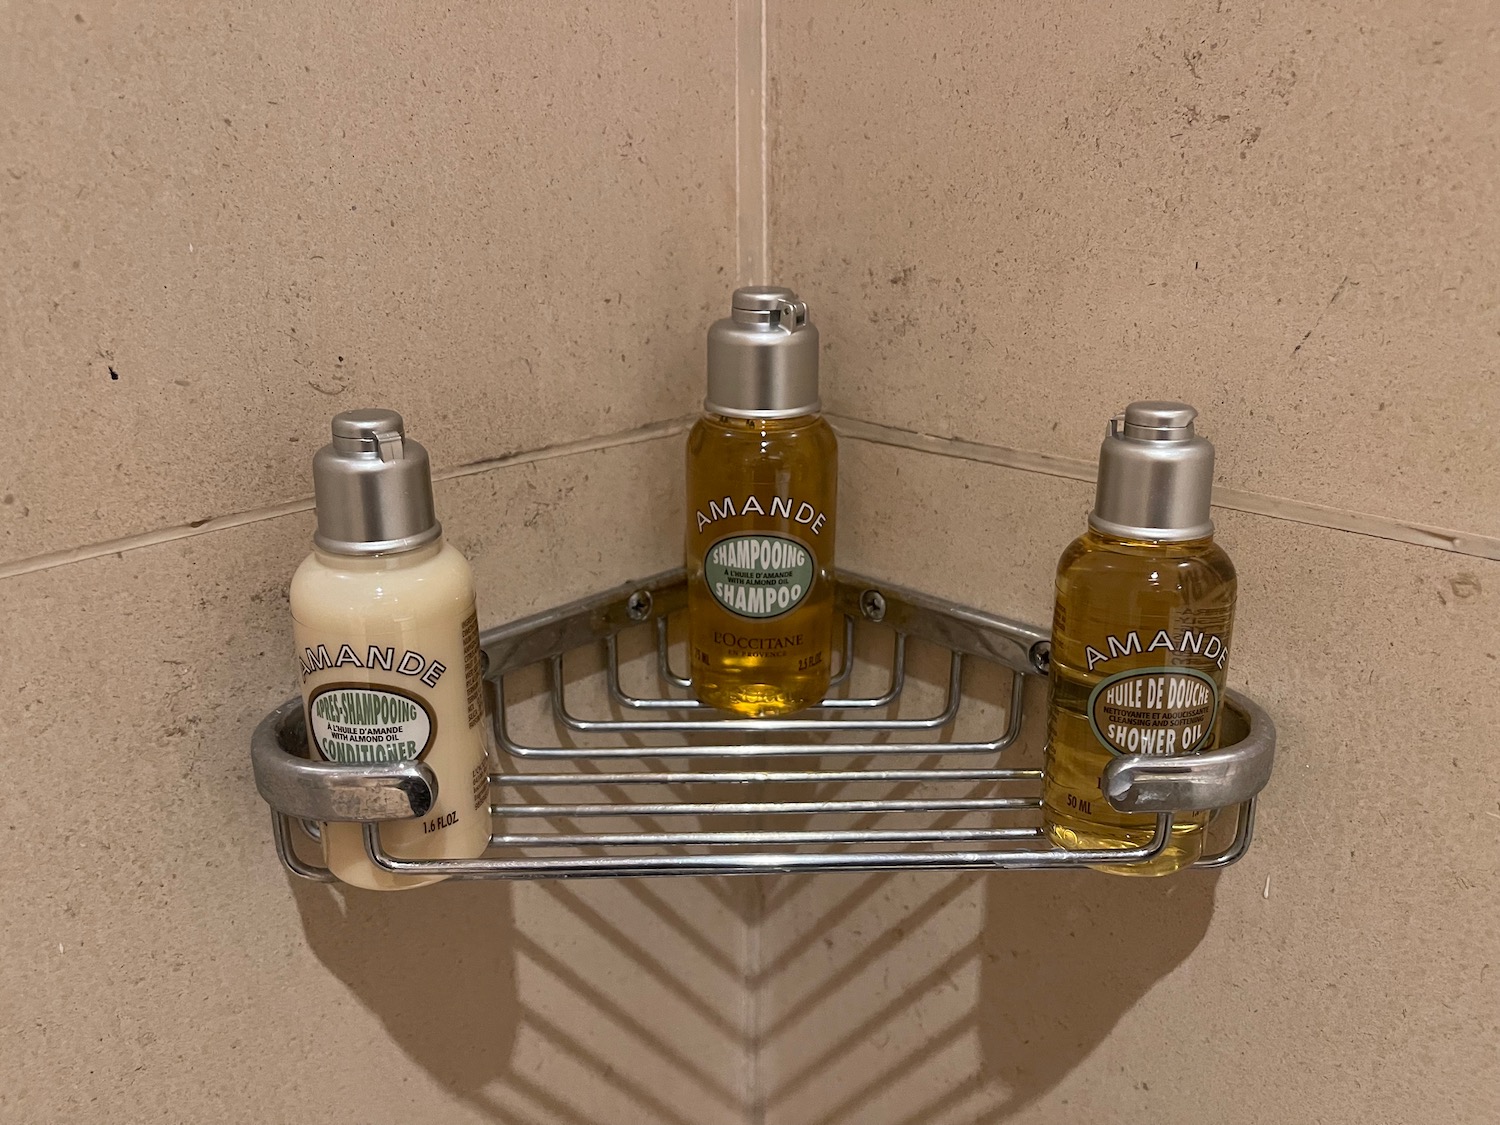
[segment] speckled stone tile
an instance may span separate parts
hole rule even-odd
[[[766,890],[756,980],[765,1120],[780,1125],[947,1125],[983,1121],[1257,1125],[1274,1120],[1346,1125],[1427,1120],[1484,1125],[1499,1115],[1495,902],[1500,894],[1500,794],[1488,766],[1490,734],[1500,722],[1500,564],[1240,513],[1219,513],[1219,538],[1237,562],[1242,586],[1229,681],[1265,705],[1279,727],[1277,770],[1262,802],[1258,838],[1246,860],[1222,873],[1127,881],[1089,872],[825,877],[816,884],[787,878]],[[851,568],[1036,623],[1048,620],[1052,563],[1082,525],[1089,489],[1075,482],[846,441],[843,450],[843,559]]]
[[[0,830],[9,848],[0,939],[0,1119],[8,1123],[205,1121],[406,1124],[413,1121],[559,1123],[629,1120],[691,1125],[739,1122],[745,1047],[741,1015],[743,920],[733,889],[705,881],[563,885],[447,884],[394,896],[292,881],[275,861],[267,814],[250,777],[247,740],[260,715],[295,690],[286,584],[308,546],[312,521],[302,514],[0,581],[0,627],[8,646],[0,681],[9,716],[9,783],[0,790]],[[439,486],[437,500],[452,535],[475,559],[485,625],[673,564],[681,505],[659,481],[676,477],[681,444],[666,440],[473,476]]]
[[[1127,4],[985,4],[811,2],[770,4],[772,272],[805,295],[825,338],[825,401],[833,411],[898,427],[1093,461],[1108,418],[1134,398],[1183,398],[1197,405],[1220,452],[1219,482],[1248,490],[1492,535],[1500,531],[1500,338],[1495,315],[1500,269],[1500,136],[1492,125],[1500,106],[1500,11],[1482,0],[1448,4]]]
[[[620,430],[683,412],[701,381],[703,331],[727,300],[734,273],[734,12],[728,2],[696,6],[690,16],[656,6],[544,5],[238,2],[202,8],[80,0],[76,5],[11,5],[0,19],[4,64],[0,66],[0,245],[5,245],[0,380],[12,450],[0,479],[0,562],[274,504],[308,494],[303,466],[337,410],[381,404],[400,409],[441,468]]]

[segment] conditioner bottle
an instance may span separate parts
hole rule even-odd
[[[1100,786],[1103,769],[1118,755],[1176,755],[1216,748],[1236,593],[1236,573],[1227,554],[1213,542],[1210,506],[1214,447],[1194,432],[1195,409],[1179,402],[1135,402],[1110,423],[1100,454],[1096,497],[1087,532],[1068,547],[1058,564],[1051,655],[1051,693],[1044,793],[1044,828],[1054,843],[1069,849],[1132,848],[1146,844],[1154,835],[1154,815],[1119,813],[1103,796]],[[1193,863],[1201,854],[1206,812],[1175,813],[1170,843],[1157,858],[1137,864],[1100,866],[1100,870],[1129,875],[1162,875]]]
[[[313,551],[294,575],[290,596],[310,752],[316,760],[355,764],[423,760],[438,780],[437,801],[425,818],[381,823],[381,846],[401,859],[465,859],[478,857],[489,844],[487,736],[473,576],[462,554],[444,542],[434,508],[427,450],[405,436],[401,415],[389,410],[358,410],[337,415],[332,422],[332,441],[313,458],[317,524]],[[368,889],[400,890],[436,881],[442,876],[399,876],[383,870],[368,859],[360,823],[338,822],[320,826],[327,865],[342,881]]]
[[[691,679],[696,696],[707,705],[744,716],[767,717],[798,711],[821,701],[829,685],[832,654],[837,442],[820,411],[818,383],[819,338],[804,305],[790,288],[744,287],[733,293],[731,316],[713,324],[708,337],[705,411],[688,438],[686,555]]]

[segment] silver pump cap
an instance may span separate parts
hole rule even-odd
[[[317,529],[313,540],[318,548],[335,555],[366,556],[405,552],[434,541],[441,535],[441,527],[435,515],[429,457],[423,445],[405,437],[402,415],[387,409],[365,409],[339,413],[332,421],[332,442],[316,452],[313,464]]]
[[[731,316],[713,323],[708,334],[706,412],[739,418],[782,418],[814,413],[820,409],[818,382],[819,334],[808,318],[807,307],[790,288],[770,286],[754,286],[737,289],[733,294]]]
[[[1167,401],[1143,401],[1130,404],[1122,415],[1111,420],[1100,452],[1095,505],[1088,522],[1092,528],[1113,536],[1134,539],[1176,541],[1203,538],[1214,532],[1210,512],[1215,449],[1209,441],[1195,434],[1193,421],[1198,412],[1189,404]]]

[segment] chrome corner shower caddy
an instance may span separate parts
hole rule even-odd
[[[421,761],[347,766],[308,760],[301,700],[288,700],[258,724],[251,745],[257,789],[272,808],[275,843],[284,865],[300,877],[331,882],[332,874],[298,856],[295,835],[316,836],[320,821],[362,821],[367,851],[377,865],[391,872],[481,879],[923,869],[1071,868],[1139,862],[1165,848],[1175,813],[1214,808],[1210,840],[1224,838],[1196,867],[1217,869],[1239,860],[1251,843],[1257,794],[1269,779],[1275,748],[1275,728],[1261,707],[1228,691],[1222,750],[1181,757],[1121,756],[1108,765],[1101,789],[1121,811],[1155,814],[1154,835],[1138,848],[1074,852],[1053,847],[1039,829],[1041,770],[1000,765],[1022,728],[1026,679],[1048,671],[1048,639],[1042,630],[880,582],[842,574],[836,600],[844,619],[842,661],[826,701],[801,717],[763,720],[728,717],[683,696],[689,680],[671,668],[668,619],[686,608],[686,584],[680,569],[491,629],[481,637],[498,755],[490,781],[494,832],[488,854],[474,860],[403,860],[384,852],[376,826],[382,821],[423,816],[434,804],[437,780]],[[996,666],[1010,682],[1010,697],[992,738],[953,738],[964,700],[964,676],[977,665]],[[934,713],[907,718],[900,707],[908,686],[908,640],[946,652],[946,700]],[[553,738],[538,744],[517,734],[506,680],[538,664],[545,673]],[[569,707],[564,657],[592,645],[603,651],[609,714],[582,718]],[[889,678],[879,693],[849,697],[857,627],[891,631]],[[633,630],[654,630],[659,696],[630,694],[621,677],[621,637]]]

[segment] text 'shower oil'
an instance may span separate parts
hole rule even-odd
[[[1213,542],[1210,512],[1214,448],[1193,431],[1194,408],[1173,402],[1137,402],[1111,423],[1101,451],[1096,499],[1087,532],[1068,547],[1058,564],[1051,658],[1051,693],[1044,801],[1045,830],[1054,842],[1069,849],[1137,848],[1153,838],[1155,814],[1125,814],[1114,809],[1101,793],[1100,778],[1110,761],[1123,754],[1175,755],[1217,748],[1237,579],[1229,557]],[[1201,855],[1206,812],[1177,813],[1167,849],[1152,861],[1099,868],[1120,874],[1161,875],[1191,864]]]
[[[691,677],[696,697],[711,706],[749,716],[775,716],[819,703],[828,688],[832,655],[837,440],[818,412],[818,333],[794,291],[776,287],[751,287],[734,292],[731,317],[713,324],[708,338],[708,388],[704,415],[691,430],[687,447],[687,510],[686,549]]]

